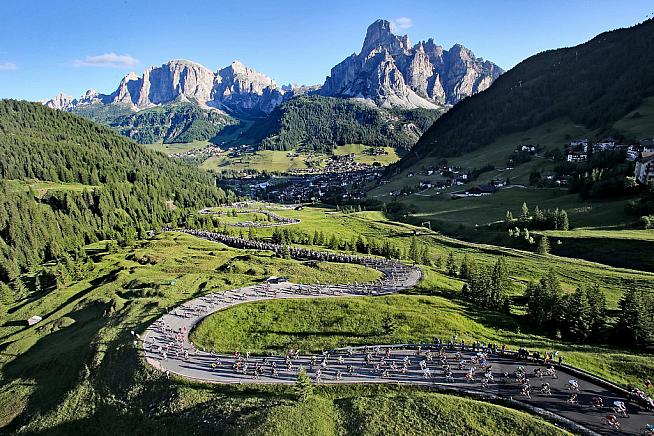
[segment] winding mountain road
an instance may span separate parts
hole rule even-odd
[[[333,298],[392,294],[415,286],[421,278],[421,270],[395,261],[291,248],[291,257],[302,260],[319,260],[356,263],[381,271],[383,278],[375,283],[339,285],[302,285],[290,283],[262,284],[209,294],[189,301],[165,314],[146,330],[141,339],[142,350],[148,363],[166,373],[204,382],[223,383],[294,384],[301,366],[306,368],[314,383],[336,384],[369,383],[415,384],[518,401],[522,405],[550,418],[578,433],[601,434],[613,432],[601,419],[610,413],[615,400],[625,402],[630,416],[619,420],[623,434],[640,434],[643,427],[654,422],[654,415],[627,400],[624,390],[605,381],[565,365],[554,365],[556,378],[551,375],[534,376],[537,367],[545,374],[546,366],[542,361],[520,360],[514,353],[447,346],[442,344],[408,344],[355,347],[330,351],[319,355],[253,356],[246,354],[221,355],[197,349],[189,338],[190,331],[202,320],[213,313],[243,303],[276,299]],[[251,241],[210,232],[184,230],[184,232],[235,247],[281,251],[282,247],[276,244]],[[525,395],[523,384],[514,375],[521,366],[532,389],[529,396]],[[579,387],[577,403],[570,403],[569,380],[576,380]],[[492,379],[484,387],[484,364],[491,366]],[[593,397],[602,397],[605,406],[597,410],[590,405]],[[551,395],[540,392],[544,383],[549,385]],[[465,378],[474,367],[476,372],[472,381]]]

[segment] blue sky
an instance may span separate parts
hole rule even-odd
[[[90,87],[104,93],[113,91],[122,77],[130,71],[140,72],[148,66],[161,64],[171,59],[189,59],[200,63],[214,71],[236,59],[272,77],[279,83],[315,84],[323,82],[331,67],[350,54],[360,50],[367,26],[379,17],[397,21],[397,34],[408,34],[412,42],[432,37],[447,49],[458,42],[473,50],[476,55],[491,60],[507,69],[529,56],[543,50],[579,44],[603,31],[635,24],[653,15],[654,3],[650,0],[624,0],[472,1],[436,0],[429,1],[393,0],[266,1],[126,0],[3,0],[0,6],[0,96],[33,100],[50,97],[61,91],[77,97]]]

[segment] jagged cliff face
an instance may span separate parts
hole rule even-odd
[[[369,27],[360,53],[351,55],[333,68],[320,91],[322,95],[341,97],[351,97],[368,99],[383,107],[426,108],[434,108],[449,104],[454,104],[466,97],[486,89],[503,71],[494,63],[475,57],[470,50],[458,44],[447,51],[430,39],[412,46],[407,36],[399,36],[392,34],[389,21],[378,20]]]
[[[259,112],[263,114],[268,114],[285,99],[286,91],[278,86],[272,79],[263,74],[245,66],[237,61],[219,71],[215,77],[211,100],[219,107],[223,108],[232,113],[246,113]],[[293,94],[289,93],[287,97]]]
[[[62,94],[42,103],[49,107],[67,111],[71,111],[80,106],[95,104],[118,104],[126,106],[135,111],[176,102],[194,102],[204,108],[215,108],[238,114],[263,115],[270,113],[274,108],[293,93],[278,87],[274,81],[265,75],[247,67],[237,61],[215,73],[200,64],[183,60],[173,60],[159,67],[150,67],[140,76],[131,72],[123,78],[118,87],[112,94],[104,95],[89,89],[79,100]]]
[[[351,55],[333,68],[322,87],[279,86],[270,78],[236,61],[215,72],[199,64],[185,60],[172,60],[158,67],[150,67],[140,76],[134,73],[126,75],[112,94],[101,94],[91,89],[78,99],[62,94],[43,103],[52,108],[70,111],[80,107],[99,104],[117,104],[135,111],[177,102],[190,102],[198,104],[201,108],[221,110],[240,117],[259,117],[268,115],[281,103],[296,95],[316,92],[326,96],[366,99],[382,107],[423,108],[432,109],[454,104],[466,97],[488,88],[503,71],[495,64],[476,57],[471,51],[458,44],[447,51],[430,39],[412,46],[407,36],[399,36],[392,34],[389,21],[378,20],[369,27],[360,53]]]
[[[66,111],[67,110],[76,104],[77,100],[70,96],[62,92],[56,95],[56,96],[49,100],[41,102],[48,107],[52,108]]]

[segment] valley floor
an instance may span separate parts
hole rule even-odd
[[[272,257],[270,252],[234,249],[181,234],[167,233],[114,252],[105,251],[103,242],[87,248],[94,257],[94,267],[85,280],[66,284],[47,294],[30,294],[26,299],[14,302],[3,296],[0,362],[0,424],[5,432],[68,434],[82,430],[106,434],[125,433],[138,427],[143,433],[180,434],[192,427],[199,433],[220,432],[226,433],[295,434],[300,430],[310,434],[377,433],[391,429],[399,433],[432,434],[541,434],[546,427],[550,434],[558,430],[525,413],[468,399],[426,392],[409,387],[379,386],[344,387],[318,386],[310,402],[296,402],[293,390],[287,387],[210,386],[166,377],[140,360],[130,331],[140,332],[179,303],[207,294],[259,283],[269,276],[285,276],[298,283],[342,283],[344,276],[352,283],[377,279],[377,272],[361,267],[349,267],[345,275],[341,264],[299,262]],[[447,276],[437,267],[423,266],[424,280],[411,293],[373,298],[267,302],[246,304],[216,314],[202,335],[219,350],[246,349],[253,351],[281,350],[292,346],[311,351],[348,345],[430,340],[457,332],[460,338],[491,341],[545,351],[560,350],[568,363],[593,371],[617,383],[638,385],[654,371],[652,355],[619,349],[574,345],[549,339],[526,331],[520,322],[520,299],[526,282],[544,275],[544,262],[555,268],[568,292],[580,284],[598,283],[606,293],[611,307],[635,278],[645,286],[654,286],[654,276],[641,271],[608,267],[600,264],[456,240],[421,229],[417,240],[430,248],[433,258],[444,257],[452,250],[459,259],[465,253],[475,256],[480,264],[491,264],[499,256],[505,256],[514,285],[514,316],[484,311],[468,304],[460,298],[461,281]],[[408,250],[415,227],[390,221],[377,212],[346,213],[317,208],[301,210],[277,211],[282,216],[302,218],[293,228],[312,234],[316,229],[347,240],[358,237],[386,239]],[[396,315],[398,327],[390,337],[380,333],[385,313]],[[24,321],[35,313],[44,317],[42,322],[29,328]],[[269,238],[275,229],[256,229],[256,238]],[[263,322],[268,330],[253,334]]]

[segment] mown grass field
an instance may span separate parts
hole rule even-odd
[[[219,156],[211,157],[202,163],[201,167],[207,170],[217,171],[234,170],[240,171],[250,169],[250,170],[285,173],[291,170],[308,168],[306,161],[311,161],[318,167],[325,167],[329,158],[328,154],[313,152],[309,153],[292,151],[259,150],[239,157]],[[346,155],[352,153],[356,154],[355,161],[361,163],[372,164],[376,162],[386,165],[396,162],[399,158],[396,150],[391,147],[382,147],[387,154],[378,156],[372,156],[362,153],[368,146],[360,144],[349,144],[341,146],[334,147],[334,155]]]
[[[571,225],[576,228],[600,228],[623,225],[636,219],[625,214],[624,207],[631,198],[599,201],[582,200],[575,194],[570,194],[558,189],[543,189],[515,187],[501,190],[493,195],[482,197],[472,197],[453,200],[445,195],[430,197],[418,197],[409,202],[416,207],[418,212],[409,216],[424,220],[433,220],[449,226],[452,231],[456,231],[456,227],[461,224],[468,226],[482,226],[504,220],[509,209],[517,217],[524,202],[533,210],[536,205],[541,209],[563,209],[567,211]]]
[[[386,154],[374,156],[372,155],[367,155],[362,152],[370,147],[363,144],[347,144],[342,146],[338,146],[334,148],[334,155],[345,155],[353,153],[356,155],[355,160],[357,162],[372,165],[373,163],[378,162],[384,166],[397,162],[400,158],[397,152],[397,149],[390,147],[374,147],[383,149]]]
[[[220,156],[215,156],[208,159],[201,164],[201,168],[208,170],[217,171],[233,170],[238,171],[249,169],[258,171],[279,172],[287,172],[292,169],[302,169],[307,168],[305,160],[311,157],[306,154],[301,154],[296,157],[289,157],[287,151],[260,150],[253,153],[238,157]]]
[[[619,266],[627,266],[647,271],[654,271],[654,256],[646,255],[654,250],[654,231],[650,230],[624,229],[617,230],[597,229],[582,229],[567,231],[549,231],[539,232],[547,235],[555,243],[552,247],[552,252],[558,255],[573,257],[579,257],[603,263]]]
[[[166,377],[144,363],[138,356],[130,331],[141,332],[166,310],[186,300],[205,293],[229,289],[262,280],[269,275],[284,275],[295,281],[363,281],[376,278],[376,272],[356,267],[326,264],[305,264],[272,258],[269,253],[236,250],[185,235],[168,233],[114,253],[103,252],[103,242],[89,246],[95,257],[93,269],[84,280],[66,285],[45,294],[32,294],[22,301],[5,301],[2,307],[0,330],[0,427],[5,434],[128,434],[136,431],[140,434],[224,433],[229,434],[295,434],[300,429],[309,434],[344,434],[354,430],[362,434],[378,434],[389,427],[401,432],[410,427],[423,434],[443,432],[464,434],[533,433],[549,425],[529,415],[498,406],[460,398],[422,392],[411,388],[381,387],[319,387],[310,403],[297,403],[290,387],[253,387],[209,386]],[[43,316],[43,322],[28,328],[25,320],[34,313]],[[416,412],[416,401],[430,407]],[[385,413],[390,406],[396,413]],[[448,416],[446,424],[440,417]]]
[[[312,434],[319,435],[337,435],[341,434],[374,435],[390,434],[401,435],[455,435],[459,434],[492,435],[500,434],[515,435],[547,434],[551,435],[568,434],[557,427],[536,419],[528,414],[496,405],[477,402],[469,399],[410,389],[377,387],[324,388],[321,396],[302,403],[285,404],[264,413],[255,425],[244,429],[247,434],[280,435]],[[390,415],[395,419],[389,420]]]
[[[465,253],[483,265],[490,266],[502,255],[506,260],[510,275],[515,284],[517,293],[521,292],[530,280],[537,280],[551,268],[558,274],[565,290],[572,291],[581,285],[599,284],[606,294],[610,306],[615,308],[618,300],[624,291],[635,283],[647,290],[654,291],[654,274],[637,270],[612,267],[579,259],[548,255],[544,256],[527,251],[487,244],[482,244],[458,240],[427,229],[387,220],[382,213],[373,211],[353,213],[345,213],[325,208],[306,208],[300,211],[292,210],[278,210],[274,212],[283,216],[299,218],[301,222],[288,228],[312,234],[317,230],[323,232],[328,239],[332,234],[341,239],[352,241],[361,236],[368,239],[386,239],[397,246],[408,250],[415,230],[418,234],[417,238],[419,243],[428,246],[434,260],[439,257],[444,261],[451,250],[459,262]],[[274,229],[255,229],[255,237],[270,237]],[[439,282],[434,286],[444,286]],[[444,277],[437,273],[436,277]]]

